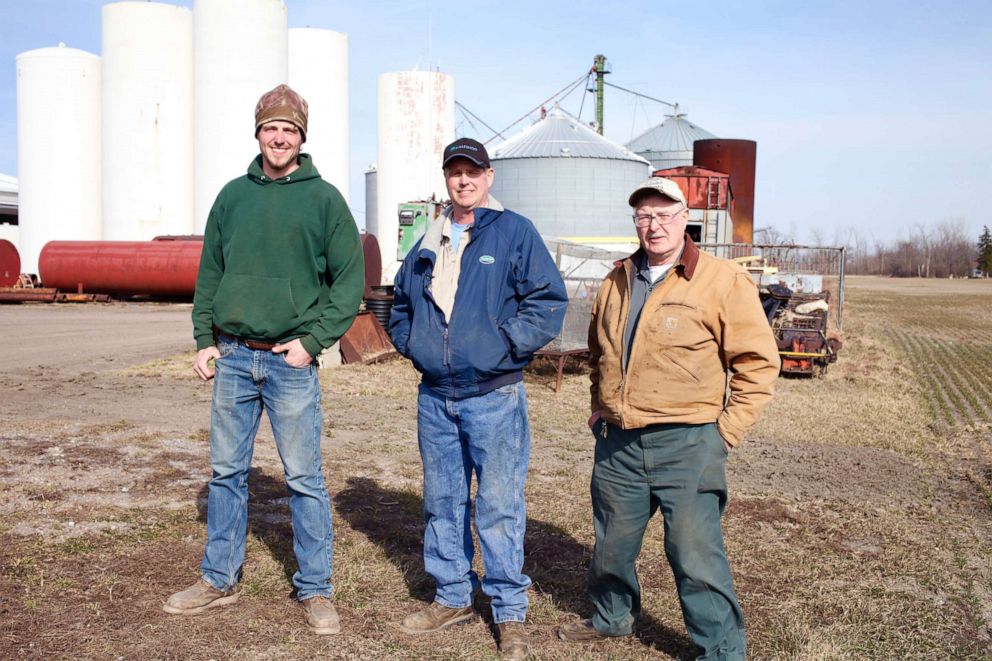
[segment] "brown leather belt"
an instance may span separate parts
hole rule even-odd
[[[251,349],[269,351],[279,343],[277,342],[269,342],[252,340],[244,338],[236,337],[237,342]]]
[[[280,342],[273,342],[253,340],[234,336],[219,329],[216,326],[213,328],[215,341],[218,336],[222,335],[250,349],[257,350],[270,351]]]

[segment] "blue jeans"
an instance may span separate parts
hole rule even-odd
[[[525,621],[528,605],[527,590],[532,581],[523,573],[523,547],[526,518],[524,491],[530,451],[530,439],[526,395],[522,381],[479,396],[462,399],[447,399],[421,383],[418,400],[418,441],[424,469],[424,510],[425,520],[424,553],[425,569],[436,581],[435,601],[449,608],[462,608],[471,604],[480,579],[472,569],[474,550],[470,521],[472,473],[476,473],[478,484],[475,507],[475,523],[480,541],[485,574],[481,584],[483,591],[490,596],[494,622]]]
[[[674,576],[685,624],[702,660],[744,660],[746,648],[743,614],[736,596],[723,543],[720,521],[728,497],[725,476],[726,448],[715,424],[661,424],[642,429],[624,430],[612,424],[596,424],[595,461],[591,487],[596,541],[588,579],[589,593],[595,608],[592,625],[603,634],[617,636],[631,633],[642,602],[635,564],[649,519],[660,508],[664,519],[664,548]]]
[[[222,356],[215,363],[211,420],[211,459],[212,477],[208,488],[207,540],[201,567],[204,580],[220,590],[234,588],[239,579],[245,555],[248,508],[248,481],[255,439],[263,408],[267,411],[290,497],[294,549],[299,568],[292,580],[301,601],[317,596],[331,596],[333,537],[329,496],[324,485],[320,447],[322,416],[320,389],[315,364],[302,368],[291,367],[281,354],[247,348],[222,335],[216,344]]]

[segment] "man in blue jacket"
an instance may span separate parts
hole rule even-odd
[[[529,220],[502,207],[488,192],[495,176],[484,145],[464,137],[445,147],[443,159],[444,176],[451,202],[407,256],[395,278],[395,299],[388,328],[395,347],[423,374],[418,397],[418,441],[424,469],[425,568],[436,580],[436,596],[431,606],[405,617],[399,628],[410,634],[429,633],[474,619],[473,596],[481,581],[471,567],[474,553],[470,522],[472,473],[477,476],[476,521],[486,573],[480,586],[491,599],[493,618],[498,627],[499,649],[504,658],[524,659],[530,647],[522,625],[527,615],[529,578],[522,573],[525,514],[524,488],[529,460],[530,436],[522,371],[534,354],[560,332],[568,299],[563,282],[539,234]]]

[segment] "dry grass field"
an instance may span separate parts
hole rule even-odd
[[[438,635],[411,637],[397,630],[396,621],[431,598],[434,588],[421,567],[421,473],[415,435],[416,373],[403,361],[322,371],[327,436],[322,453],[334,504],[336,601],[345,631],[335,638],[309,635],[290,593],[294,567],[287,500],[270,432],[260,434],[251,484],[250,534],[240,600],[235,606],[188,618],[165,615],[160,608],[168,594],[195,581],[202,547],[208,462],[209,386],[198,383],[189,367],[192,354],[167,351],[151,361],[145,349],[96,368],[77,363],[0,370],[0,659],[493,659],[493,638],[485,620]],[[824,380],[779,379],[777,398],[728,465],[732,499],[725,520],[727,547],[747,621],[751,658],[785,660],[870,659],[989,659],[992,645],[992,282],[849,279],[844,349]],[[594,443],[586,427],[587,375],[573,367],[556,395],[550,366],[538,364],[526,374],[534,442],[527,494],[526,570],[533,580],[530,620],[537,659],[692,659],[662,547],[660,521],[652,521],[638,566],[644,590],[643,616],[635,636],[594,645],[570,646],[553,638],[554,626],[589,613],[582,586],[593,535],[588,484]]]

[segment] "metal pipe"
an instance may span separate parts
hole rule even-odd
[[[839,305],[837,313],[837,320],[838,330],[843,331],[843,311],[845,295],[845,281],[846,259],[846,247],[840,247],[841,254],[840,258],[839,275],[839,295]]]

